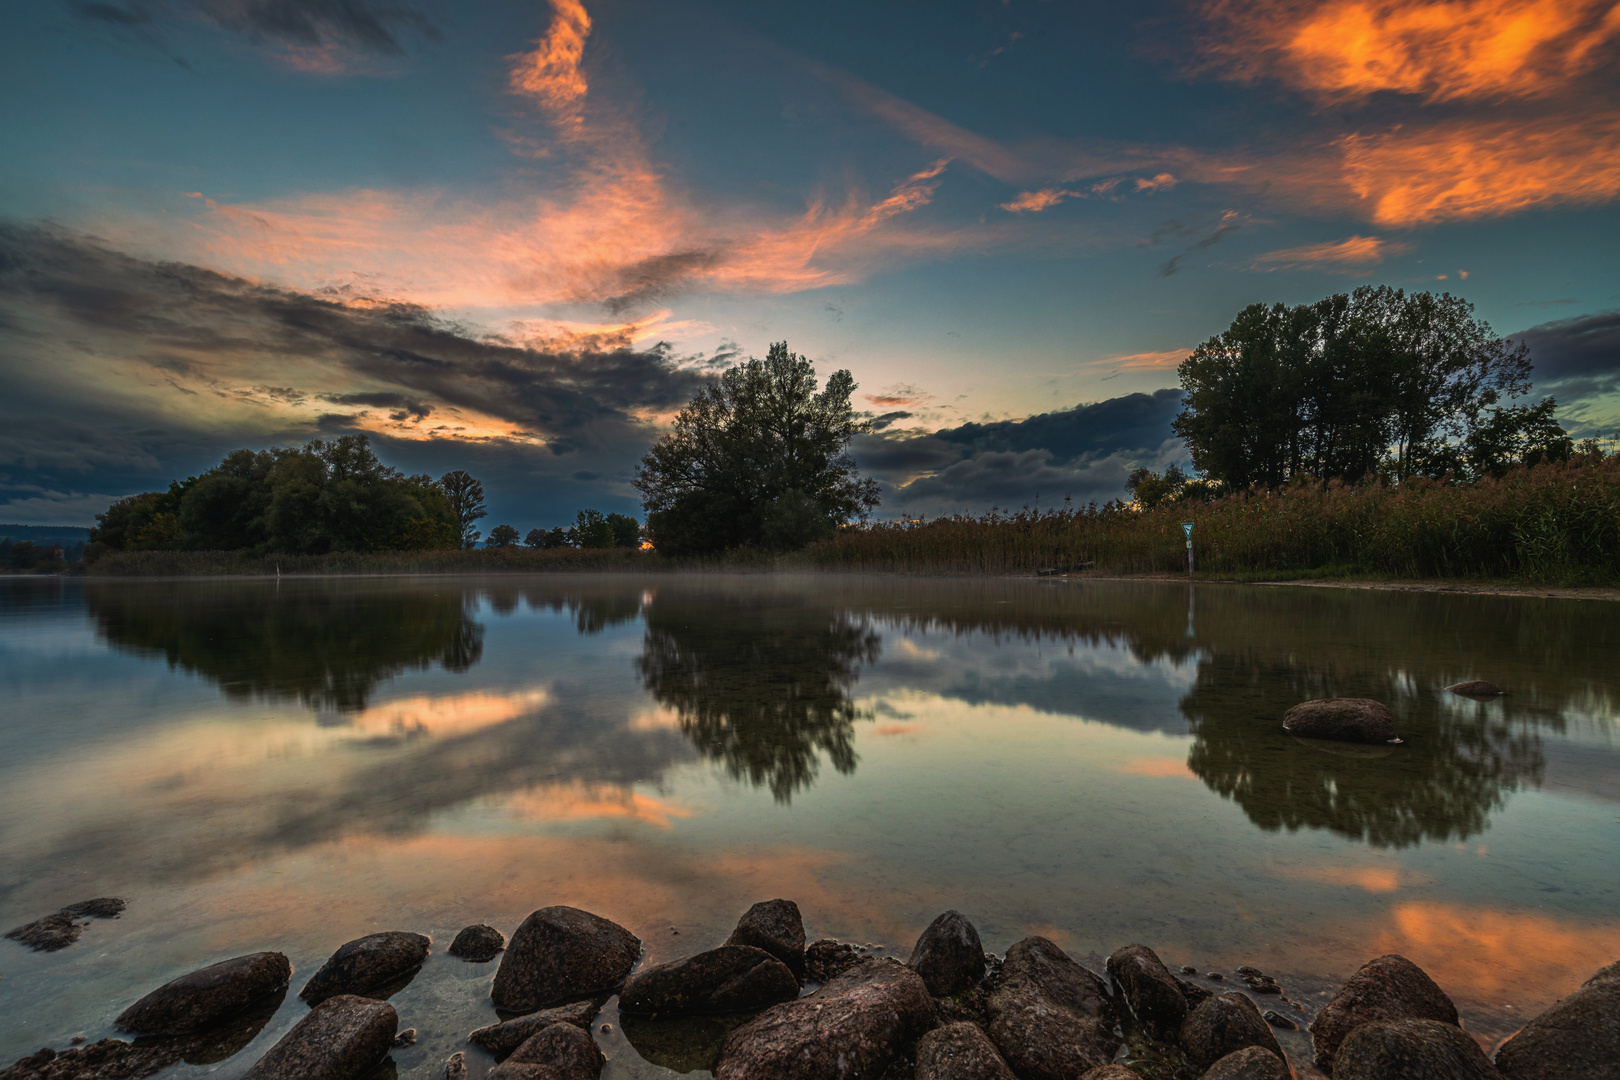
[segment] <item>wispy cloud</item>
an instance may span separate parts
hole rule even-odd
[[[1143,352],[1109,357],[1096,362],[1097,365],[1105,365],[1130,370],[1173,370],[1187,357],[1189,350],[1183,349]]]
[[[1410,250],[1410,244],[1390,241],[1376,236],[1354,235],[1340,241],[1305,245],[1263,253],[1255,258],[1255,268],[1270,270],[1359,270],[1381,263],[1385,258]]]

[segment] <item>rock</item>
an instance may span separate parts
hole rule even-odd
[[[629,973],[640,953],[641,940],[629,931],[604,918],[571,907],[555,906],[535,910],[513,934],[496,973],[490,996],[497,1008],[522,1012],[615,989]]]
[[[485,924],[475,924],[463,928],[457,935],[447,950],[448,954],[470,962],[486,962],[492,959],[505,948],[506,938],[497,930]]]
[[[110,919],[119,917],[127,907],[127,902],[121,898],[101,897],[75,903],[61,909],[61,913],[74,918],[94,917],[95,918]]]
[[[1503,695],[1504,691],[1495,684],[1484,680],[1471,680],[1445,687],[1450,692],[1469,697],[1490,697]]]
[[[402,1048],[414,1045],[417,1040],[417,1030],[414,1028],[409,1028],[401,1031],[395,1036],[391,1044],[395,1048]]]
[[[445,1080],[466,1080],[468,1073],[464,1052],[457,1051],[447,1060],[445,1068]]]
[[[606,1061],[591,1035],[586,1031],[571,1024],[559,1023],[543,1029],[528,1039],[503,1062],[487,1073],[487,1080],[597,1080]]]
[[[428,937],[410,932],[391,931],[373,934],[350,941],[340,947],[310,979],[298,995],[313,1006],[336,995],[369,995],[382,989],[397,990],[392,984],[412,974],[426,960],[431,942]]]
[[[923,979],[934,997],[949,997],[971,989],[984,978],[986,965],[983,947],[976,929],[966,917],[952,909],[940,915],[927,927],[917,941],[908,963]]]
[[[824,984],[858,963],[862,959],[853,946],[830,939],[822,939],[811,944],[806,951],[807,975],[810,980]]]
[[[1121,1065],[1108,1065],[1092,1069],[1081,1076],[1079,1080],[1142,1080],[1141,1074],[1131,1069]]]
[[[473,1031],[468,1037],[469,1041],[487,1050],[498,1059],[510,1054],[538,1032],[557,1023],[565,1023],[588,1030],[605,999],[590,999],[530,1014]]]
[[[971,1023],[957,1022],[934,1030],[921,1037],[916,1050],[915,1080],[1016,1080],[1013,1073],[999,1052],[979,1027]]]
[[[164,1035],[183,1034],[200,1030],[241,1010],[257,999],[282,987],[290,980],[292,969],[286,956],[278,952],[259,952],[222,961],[181,976],[152,991],[124,1010],[115,1021],[116,1028],[129,1032]]]
[[[755,1011],[798,997],[800,985],[791,970],[771,953],[751,946],[725,945],[694,956],[647,968],[630,977],[620,992],[620,1013],[656,1015],[717,1014]]]
[[[1274,1027],[1290,1031],[1298,1030],[1298,1025],[1291,1019],[1281,1014],[1271,1010],[1267,1010],[1262,1013],[1263,1018]]]
[[[784,963],[802,984],[807,972],[805,943],[806,939],[801,914],[795,902],[783,899],[776,899],[753,904],[741,918],[725,944],[760,948]]]
[[[1122,996],[1133,1015],[1159,1039],[1174,1040],[1188,1012],[1188,1004],[1179,983],[1150,947],[1139,944],[1129,944],[1116,949],[1106,962],[1106,969],[1119,987]]]
[[[397,1032],[398,1018],[395,1009],[388,1003],[354,995],[337,995],[318,1003],[245,1073],[242,1080],[355,1080],[376,1065],[387,1053]]]
[[[1180,1041],[1186,1055],[1196,1068],[1207,1069],[1224,1057],[1246,1047],[1259,1047],[1275,1055],[1279,1060],[1286,1061],[1280,1046],[1270,1028],[1251,999],[1241,992],[1232,991],[1213,996],[1188,1015],[1181,1028]]]
[[[1538,1080],[1547,1076],[1566,1080],[1613,1080],[1620,1057],[1620,965],[1610,965],[1570,996],[1562,999],[1528,1024],[1498,1049],[1495,1059],[1497,1069],[1511,1080]]]
[[[1114,1035],[1106,983],[1070,958],[1056,945],[1043,937],[1029,937],[1013,945],[1006,954],[997,985],[988,1002],[988,1034],[1016,1073],[1027,1080],[1069,1080],[1088,1069],[1110,1063],[1122,1041]]]
[[[57,1053],[48,1047],[21,1059],[8,1068],[0,1070],[0,1078],[7,1080],[140,1080],[174,1064],[178,1057],[171,1049],[155,1047],[138,1047],[126,1041],[108,1038],[93,1044]]]
[[[1213,995],[1212,991],[1193,983],[1177,978],[1177,985],[1181,991],[1189,1011],[1195,1008]]]
[[[713,1074],[716,1080],[825,1080],[880,1077],[934,1022],[934,1009],[925,984],[915,972],[893,960],[867,960],[846,971],[809,996],[775,1006],[728,1034]]]
[[[82,933],[82,928],[67,912],[57,912],[11,930],[4,935],[8,939],[15,940],[35,951],[53,952],[65,948],[78,940]]]
[[[1283,728],[1295,736],[1374,744],[1385,744],[1397,740],[1392,714],[1381,702],[1363,698],[1331,698],[1304,702],[1289,709],[1284,715]]]
[[[1331,1075],[1336,1080],[1501,1080],[1502,1074],[1491,1065],[1476,1042],[1456,1025],[1425,1019],[1371,1021],[1355,1027],[1339,1045]],[[1534,1076],[1570,1080],[1574,1074],[1554,1071]],[[1614,1060],[1609,1058],[1604,1073],[1593,1072],[1588,1075],[1612,1077]]]
[[[1250,1046],[1219,1058],[1202,1076],[1200,1080],[1292,1080],[1289,1066],[1268,1050],[1257,1046]]]
[[[737,1016],[695,1016],[655,1018],[624,1014],[621,1019],[621,1029],[625,1038],[642,1058],[652,1064],[680,1073],[687,1073],[699,1070],[712,1071],[718,1059],[721,1048],[729,1032],[748,1018]]]
[[[1334,1056],[1339,1044],[1356,1026],[1373,1021],[1408,1019],[1425,1019],[1458,1026],[1458,1014],[1451,1000],[1419,967],[1403,957],[1392,954],[1369,961],[1351,977],[1310,1025],[1316,1067],[1331,1074]]]

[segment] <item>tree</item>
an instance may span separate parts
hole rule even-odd
[[[636,548],[640,546],[640,527],[635,518],[617,513],[611,513],[606,516],[606,522],[613,534],[615,547],[624,548]]]
[[[1197,347],[1179,367],[1185,406],[1172,427],[1188,444],[1195,468],[1204,476],[1237,487],[1279,487],[1298,475],[1354,481],[1379,469],[1396,478],[1498,469],[1505,453],[1556,455],[1567,439],[1552,419],[1552,399],[1531,407],[1504,404],[1529,392],[1531,363],[1526,348],[1497,337],[1461,298],[1370,286],[1297,307],[1252,305],[1240,312],[1227,330]]]
[[[659,439],[643,458],[633,483],[643,493],[648,529],[658,549],[668,554],[704,554],[749,545],[777,549],[794,548],[831,535],[836,526],[866,517],[879,503],[876,481],[860,478],[847,446],[854,437],[871,429],[856,416],[849,399],[856,385],[849,371],[834,372],[820,392],[813,366],[781,342],[772,345],[765,360],[755,358],[730,370],[697,394],[678,415],[672,431]]]
[[[1172,464],[1160,475],[1145,467],[1138,468],[1128,475],[1126,486],[1133,498],[1143,510],[1151,510],[1162,504],[1177,502],[1182,495],[1188,479],[1178,464]]]
[[[584,548],[603,549],[615,546],[614,530],[602,513],[597,510],[581,510],[577,516],[576,523],[568,532],[569,545]]]
[[[514,526],[503,524],[493,527],[486,543],[486,547],[495,548],[503,548],[517,546],[519,534]]]
[[[486,516],[484,491],[481,483],[463,470],[453,470],[440,477],[439,486],[448,500],[459,527],[462,548],[476,547],[480,534],[473,526],[474,522]]]
[[[546,548],[546,532],[538,528],[530,530],[523,539],[524,546],[532,550],[540,550]]]
[[[544,547],[548,550],[563,548],[572,546],[572,541],[570,537],[570,531],[561,527],[554,527],[545,533],[544,540]]]

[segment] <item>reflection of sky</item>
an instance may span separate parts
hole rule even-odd
[[[800,902],[812,933],[904,948],[945,907],[968,911],[994,951],[1031,932],[1046,933],[1081,955],[1144,939],[1175,963],[1256,964],[1283,977],[1343,976],[1368,957],[1394,949],[1424,965],[1462,1004],[1472,1031],[1506,1034],[1516,1013],[1551,1002],[1620,950],[1611,897],[1620,881],[1615,802],[1596,798],[1615,775],[1610,726],[1598,707],[1540,733],[1548,764],[1542,788],[1517,791],[1468,842],[1381,850],[1320,830],[1264,832],[1188,772],[1189,736],[1177,705],[1198,676],[1197,661],[1138,660],[1123,642],[897,629],[879,619],[882,653],[855,683],[857,769],[846,775],[827,767],[786,805],[701,758],[636,676],[645,624],[635,616],[581,635],[576,611],[483,599],[473,616],[486,629],[483,657],[469,672],[408,671],[382,683],[365,707],[324,728],[296,701],[229,701],[208,681],[96,643],[76,608],[0,619],[0,682],[13,702],[0,726],[0,922],[5,928],[87,895],[128,895],[133,906],[121,921],[92,924],[80,946],[48,958],[3,945],[1,1060],[104,1028],[121,1003],[194,965],[258,948],[284,948],[306,974],[343,940],[380,929],[420,929],[442,946],[461,925],[484,920],[508,932],[535,906],[570,902],[618,919],[646,939],[649,960],[664,960],[722,941],[736,915],[754,900],[786,895]],[[489,1021],[486,967],[473,971],[438,956],[397,1002],[421,1047],[395,1055],[403,1074],[428,1080],[473,1027]],[[614,1043],[611,1078],[631,1075],[632,1051]],[[1446,705],[1500,721],[1508,703]],[[220,1080],[240,1075],[251,1052],[220,1068]],[[301,1015],[285,1005],[264,1039]]]

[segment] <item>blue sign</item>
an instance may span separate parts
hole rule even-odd
[[[1193,522],[1182,522],[1181,526],[1188,540],[1190,541],[1192,535],[1194,524]]]

